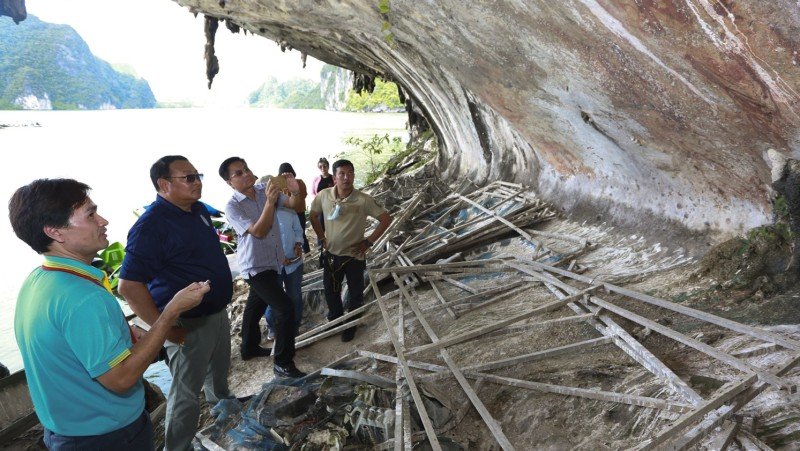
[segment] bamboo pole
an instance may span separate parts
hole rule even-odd
[[[310,337],[296,342],[295,349],[299,349],[310,345],[316,342],[337,334],[347,329],[364,323],[368,318],[364,316],[356,319]],[[326,326],[330,324],[329,322]]]
[[[416,384],[411,371],[407,364],[403,350],[393,329],[391,323],[386,307],[383,302],[383,298],[377,285],[373,278],[370,276],[370,284],[372,287],[386,327],[398,358],[398,361],[403,370],[410,391],[421,420],[428,437],[431,448],[435,451],[441,451],[441,446],[439,442]]]
[[[461,387],[474,406],[501,447],[505,450],[515,450],[504,434],[500,425],[492,416],[488,411],[460,370],[450,356],[447,350],[441,349],[440,354]],[[401,290],[401,304],[404,297],[415,314],[418,320],[430,338],[434,343],[438,342],[438,336],[426,320],[417,303],[403,287],[401,281],[397,275],[393,274],[395,282]]]
[[[743,372],[757,374],[760,379],[767,382],[775,387],[786,391],[791,394],[796,392],[796,385],[773,375],[768,372],[739,359],[733,357],[713,347],[675,331],[654,321],[650,320],[604,300],[594,296],[589,299],[589,302],[650,329],[672,339],[706,354]]]
[[[673,311],[720,326],[724,328],[748,335],[766,341],[778,344],[794,351],[800,351],[800,342],[763,330],[732,321],[709,313],[697,310],[620,287],[602,281],[598,281],[607,291],[617,293],[630,298]],[[537,262],[523,262],[546,271],[564,276],[586,283],[594,283],[594,279]]]
[[[571,344],[548,349],[506,359],[480,364],[473,365],[463,368],[467,371],[481,371],[492,370],[545,359],[572,353],[582,350],[610,343],[613,341],[610,337],[600,337]]]
[[[471,331],[456,335],[447,337],[436,342],[413,348],[407,351],[409,355],[431,350],[435,350],[447,347],[473,339],[485,334],[505,327],[528,318],[558,309],[570,302],[599,288],[598,286],[594,286],[562,299],[550,302],[535,308],[529,311],[495,323]]]
[[[653,449],[675,435],[679,432],[715,409],[721,406],[751,386],[758,379],[754,373],[745,378],[729,383],[721,389],[719,394],[710,399],[691,411],[686,413],[670,425],[668,429],[662,432],[657,436],[635,448],[638,451],[644,451]]]
[[[691,429],[679,439],[670,444],[670,449],[680,450],[684,450],[693,446],[711,431],[760,394],[768,387],[768,383],[758,382],[729,403],[711,412],[697,425]],[[796,353],[786,362],[778,367],[773,373],[777,376],[783,376],[800,363],[800,353]]]
[[[606,391],[562,386],[509,378],[483,373],[466,372],[471,377],[483,377],[486,381],[501,384],[543,392],[566,395],[639,406],[664,410],[672,412],[682,413],[690,410],[691,406],[684,404],[673,403],[660,399]]]
[[[602,334],[613,338],[615,344],[625,353],[657,377],[674,391],[694,405],[698,405],[703,402],[703,398],[691,388],[668,367],[607,315],[601,313],[600,308],[584,307],[597,314],[597,318],[591,318],[586,321]],[[546,273],[540,274],[529,268],[508,262],[509,266],[515,268],[524,273],[538,278],[544,282],[546,287],[558,297],[564,296],[554,287],[556,286],[570,294],[579,290],[560,281],[550,274]],[[586,311],[574,303],[567,305],[578,315]]]
[[[452,301],[447,302],[427,308],[423,309],[423,312],[428,313],[444,309],[448,309],[456,305],[470,303],[496,294],[500,294],[502,295],[491,299],[489,301],[502,299],[516,293],[512,291],[525,283],[522,281],[517,281],[507,285],[501,286],[483,291],[469,296]],[[511,294],[507,292],[511,290]],[[433,283],[430,280],[429,283]]]
[[[314,336],[322,331],[326,330],[343,323],[348,320],[357,315],[364,312],[377,301],[373,300],[354,310],[338,318],[327,322],[308,331],[296,337],[295,340],[298,342]]]
[[[445,310],[451,317],[451,318],[456,319],[457,317],[456,313],[447,305],[449,301],[446,301],[438,288],[432,280],[427,281],[431,286],[434,292],[437,299],[441,304]]]

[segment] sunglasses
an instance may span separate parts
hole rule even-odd
[[[204,176],[201,172],[197,174],[191,174],[183,176],[167,176],[163,178],[170,179],[185,179],[186,183],[190,184],[196,182],[194,181],[202,182]]]

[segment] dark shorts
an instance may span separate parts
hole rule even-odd
[[[123,451],[152,451],[154,447],[154,440],[153,427],[148,413],[144,410],[141,416],[129,425],[102,435],[86,436],[66,436],[57,434],[45,428],[43,438],[45,444],[49,450],[68,451],[100,451],[104,450]]]

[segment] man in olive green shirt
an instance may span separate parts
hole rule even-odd
[[[354,166],[349,160],[338,160],[333,165],[333,175],[336,182],[335,186],[320,191],[311,204],[310,215],[312,226],[323,246],[324,292],[329,311],[328,321],[342,316],[344,312],[341,297],[341,285],[346,276],[350,294],[349,311],[355,310],[363,304],[364,272],[366,268],[365,255],[367,250],[387,229],[392,219],[388,212],[376,203],[372,197],[354,188]],[[380,223],[368,237],[364,236],[367,224],[367,215],[376,218]],[[348,342],[354,338],[356,327],[352,326],[342,334],[342,341]],[[324,218],[324,230],[319,217],[321,213]]]

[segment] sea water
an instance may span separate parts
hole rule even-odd
[[[222,209],[233,191],[218,175],[219,164],[227,157],[236,156],[244,158],[257,175],[275,175],[281,162],[290,162],[300,178],[309,185],[318,172],[315,165],[320,157],[331,158],[348,149],[343,140],[350,135],[367,136],[388,133],[392,136],[404,136],[405,115],[348,113],[313,110],[281,110],[238,107],[228,108],[85,111],[0,111],[0,134],[0,155],[4,161],[0,184],[0,198],[5,205],[17,188],[38,178],[73,178],[92,186],[90,196],[98,206],[98,212],[111,222],[108,227],[109,240],[124,242],[128,230],[136,220],[133,211],[155,200],[155,190],[149,178],[149,167],[161,156],[178,154],[187,157],[204,176],[203,201]],[[6,212],[0,220],[0,247],[3,251],[0,267],[3,275],[0,279],[0,361],[13,371],[23,368],[13,332],[13,319],[17,293],[26,276],[43,259],[15,236],[8,221]]]

